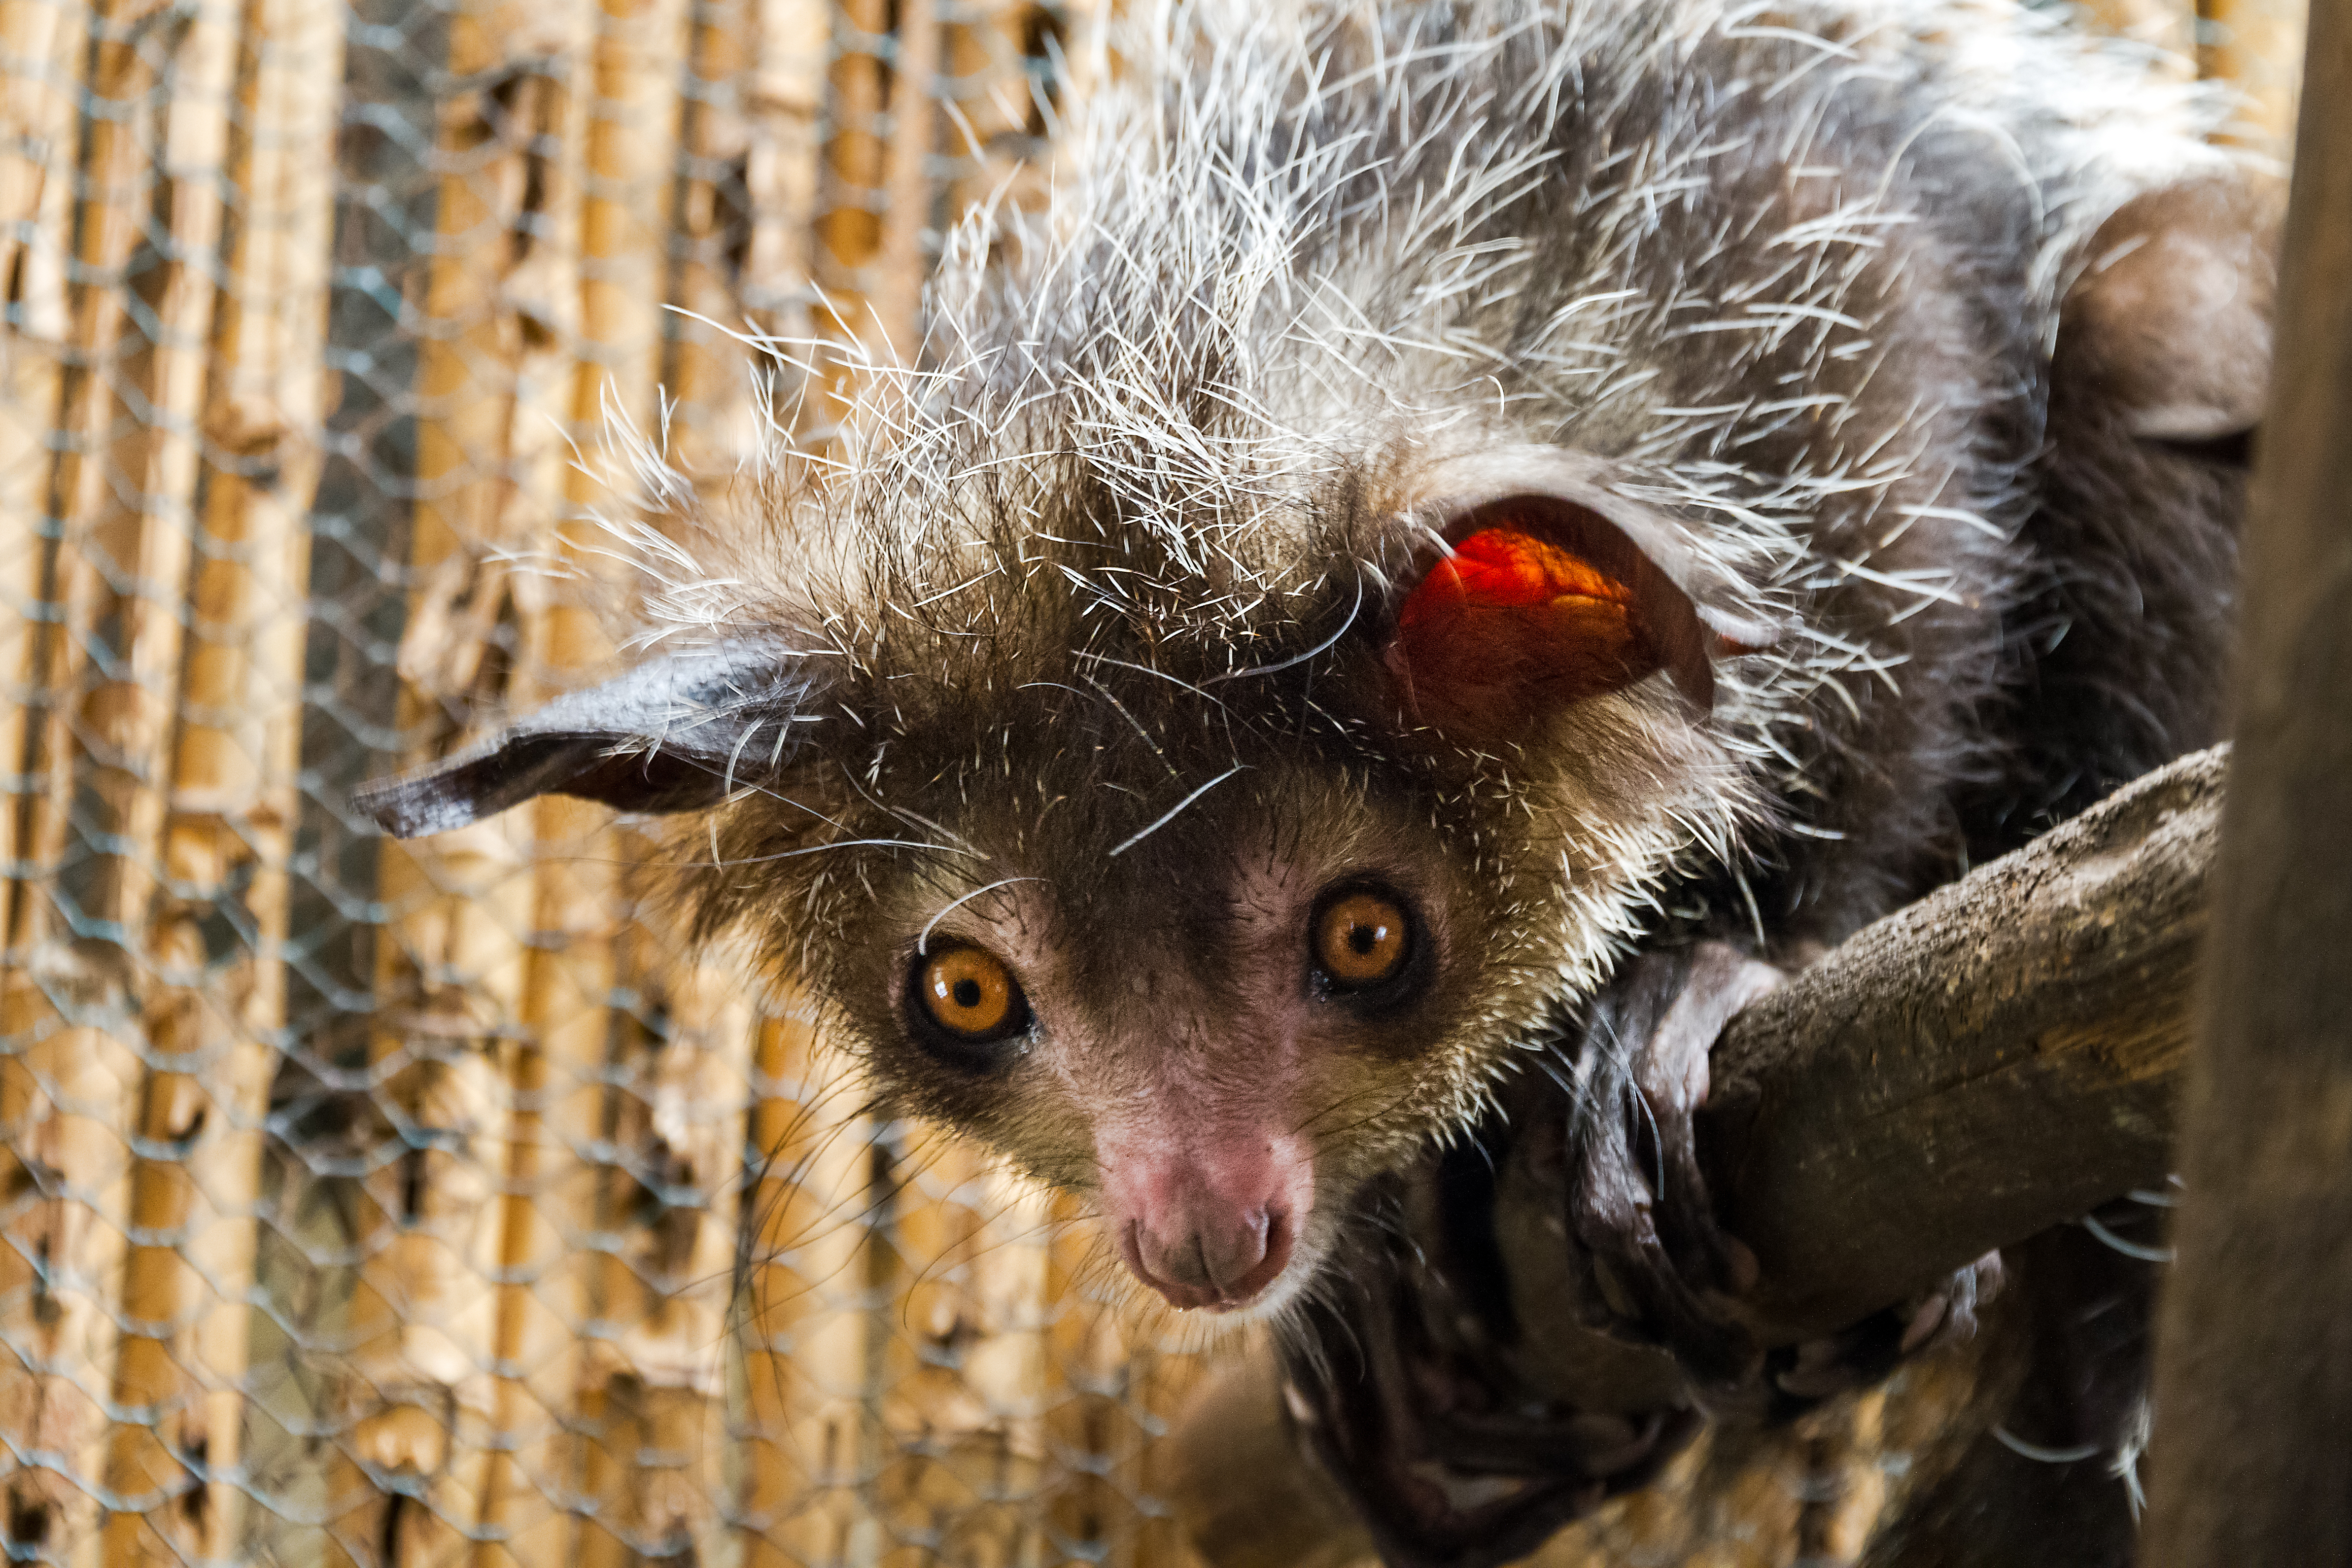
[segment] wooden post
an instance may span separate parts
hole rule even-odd
[[[2157,1568],[2352,1561],[2352,986],[2346,960],[2352,937],[2352,3],[2315,3],[2281,284],[2277,355],[2250,502],[2244,553],[2238,731],[2181,1152],[2186,1190],[2159,1334],[2151,1509],[2143,1539]]]

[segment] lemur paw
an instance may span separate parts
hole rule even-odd
[[[1999,1287],[2001,1261],[1995,1252],[1956,1272],[1919,1298],[1887,1309],[1826,1337],[1763,1352],[1738,1305],[1757,1282],[1757,1260],[1738,1240],[1719,1228],[1696,1144],[1694,1116],[1709,1089],[1709,1052],[1733,1014],[1782,982],[1783,973],[1717,942],[1639,955],[1596,998],[1574,1056],[1565,1173],[1569,1226],[1578,1255],[1585,1322],[1612,1336],[1661,1346],[1675,1354],[1703,1400],[1718,1409],[1763,1404],[1782,1417],[1836,1394],[1875,1382],[1915,1353],[1974,1334],[1977,1307]]]
[[[1381,1182],[1363,1196],[1345,1285],[1305,1301],[1283,1337],[1284,1399],[1295,1436],[1343,1492],[1391,1568],[1496,1568],[1525,1558],[1559,1529],[1611,1498],[1648,1484],[1695,1434],[1700,1419],[1674,1384],[1672,1365],[1650,1356],[1666,1374],[1654,1404],[1589,1408],[1539,1394],[1513,1357],[1523,1335],[1512,1305],[1513,1283],[1493,1245],[1495,1153],[1508,1151],[1507,1134],[1496,1134],[1494,1147],[1442,1154]]]
[[[1756,1262],[1747,1248],[1719,1228],[1697,1155],[1692,1117],[1709,1091],[1708,1052],[1733,1013],[1782,982],[1782,973],[1716,942],[1633,958],[1595,1001],[1570,1063],[1566,1205],[1570,1228],[1584,1270],[1582,1302],[1587,1325],[1621,1338],[1664,1346],[1682,1363],[1701,1393],[1725,1399],[1754,1379],[1763,1354],[1738,1310],[1737,1300],[1755,1284]]]

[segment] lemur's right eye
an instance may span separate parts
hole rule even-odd
[[[983,949],[956,945],[917,955],[908,975],[908,1017],[920,1042],[965,1066],[994,1066],[999,1048],[1028,1031],[1033,1020],[1027,1000],[1008,967]]]
[[[1431,946],[1406,900],[1383,887],[1358,885],[1333,889],[1318,900],[1309,922],[1309,950],[1312,983],[1318,995],[1377,1012],[1408,1003],[1428,984],[1433,968]]]
[[[1393,901],[1373,891],[1360,890],[1346,894],[1327,905],[1315,921],[1316,960],[1325,974],[1339,988],[1351,990],[1378,985],[1396,976],[1410,956],[1409,921],[1403,910]]]

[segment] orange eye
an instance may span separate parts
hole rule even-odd
[[[1400,975],[1411,956],[1412,943],[1408,916],[1397,902],[1374,891],[1360,890],[1345,893],[1323,906],[1316,916],[1313,935],[1314,955],[1318,967],[1338,991],[1355,991],[1378,986]]]
[[[1027,1026],[1029,1016],[1026,1002],[1008,968],[994,956],[976,947],[957,947],[918,958],[912,990],[929,1021],[961,1043],[984,1045],[1010,1037]]]

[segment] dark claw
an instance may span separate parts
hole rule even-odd
[[[1666,1347],[1683,1363],[1703,1394],[1723,1398],[1753,1378],[1761,1352],[1738,1313],[1736,1300],[1754,1280],[1754,1258],[1717,1226],[1696,1147],[1692,1115],[1707,1094],[1707,1053],[1733,1012],[1780,982],[1780,973],[1721,943],[1702,943],[1634,958],[1595,1002],[1570,1058],[1572,1076],[1566,1202],[1571,1230],[1590,1259],[1589,1325],[1630,1340]]]

